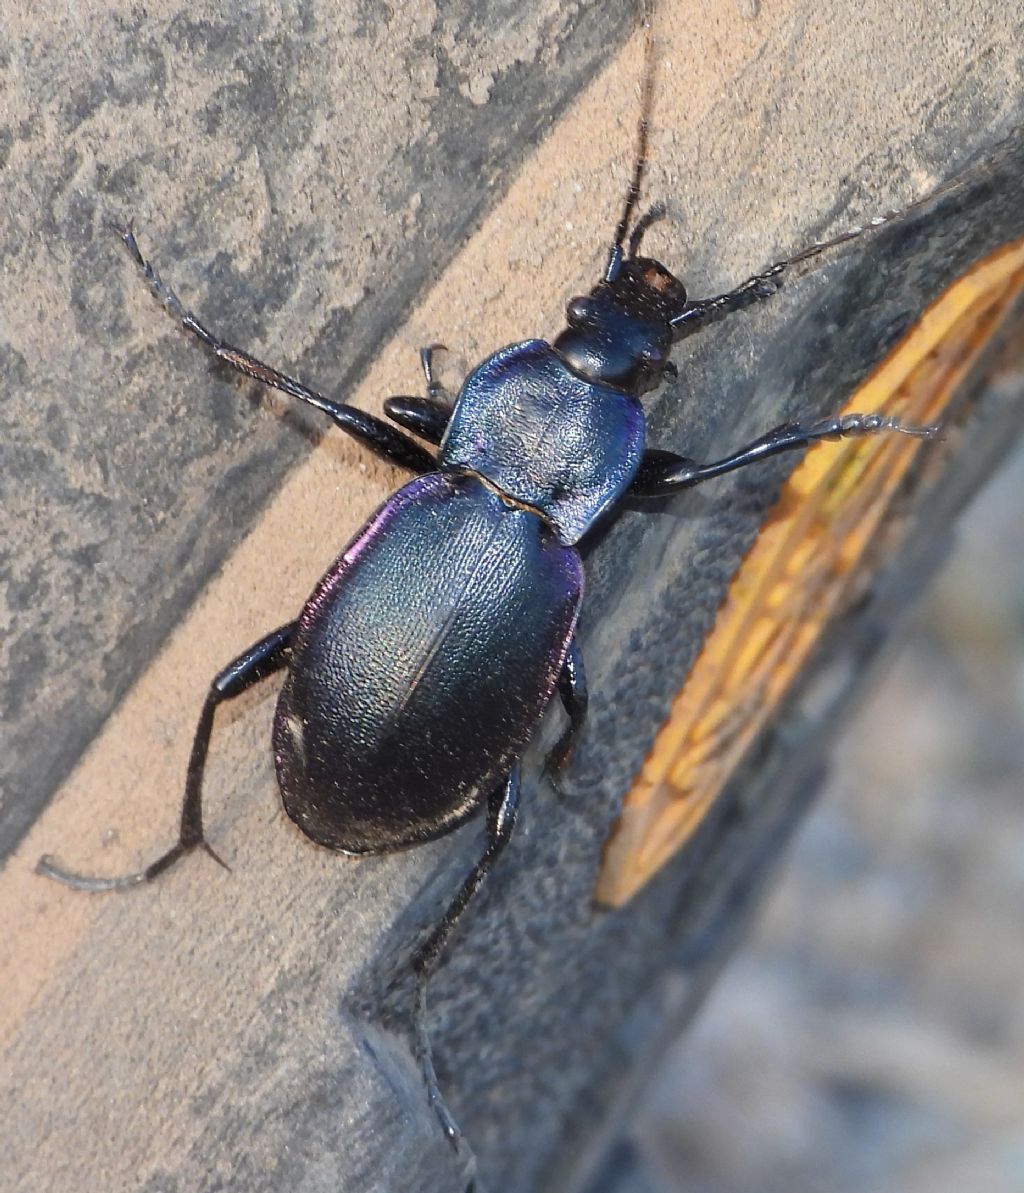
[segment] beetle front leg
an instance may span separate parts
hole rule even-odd
[[[931,203],[948,188],[940,188],[939,192],[934,192],[900,210],[889,211],[873,218],[865,224],[851,227],[840,233],[827,239],[815,242],[789,257],[774,263],[759,273],[750,277],[733,289],[712,298],[688,302],[683,310],[670,321],[678,336],[688,334],[733,313],[744,309],[777,293],[783,284],[783,275],[793,267],[807,262],[896,220],[900,219],[924,203]]]
[[[213,680],[202,710],[194,738],[187,771],[186,785],[180,820],[179,840],[173,847],[142,871],[111,878],[85,876],[65,869],[49,855],[39,858],[35,872],[77,889],[92,892],[119,890],[152,881],[195,848],[202,848],[221,865],[225,865],[204,838],[202,807],[202,781],[216,708],[222,702],[233,698],[284,666],[295,623],[289,623],[264,637],[223,669]]]
[[[393,421],[422,438],[435,445],[439,445],[443,437],[452,413],[451,408],[444,402],[426,397],[420,397],[405,395],[397,395],[386,399],[384,406],[385,412]]]
[[[426,986],[457,923],[510,839],[515,824],[520,795],[520,768],[517,763],[503,784],[491,794],[488,805],[487,830],[487,845],[480,859],[470,872],[438,924],[417,949],[411,960],[416,982],[415,1045],[430,1103],[434,1108],[446,1138],[455,1150],[459,1149],[462,1134],[443,1098],[433,1064],[430,1043],[426,1028]]]
[[[677,336],[687,335],[729,315],[746,309],[776,294],[783,284],[770,270],[763,274],[753,276],[731,291],[710,298],[688,302],[684,310],[671,321]]]
[[[437,465],[433,457],[419,445],[383,420],[346,403],[334,402],[245,352],[230,345],[204,326],[184,305],[172,289],[164,283],[153,266],[140,252],[132,226],[115,229],[156,297],[170,314],[216,356],[241,373],[300,400],[327,414],[335,424],[377,455],[417,474],[436,471]]]
[[[436,445],[440,444],[452,414],[452,405],[446,396],[443,384],[435,378],[433,359],[436,351],[446,349],[443,344],[435,343],[420,349],[421,364],[426,382],[427,397],[400,395],[388,398],[384,404],[385,413],[395,422],[406,429]]]
[[[881,414],[853,414],[819,420],[810,424],[790,423],[781,425],[732,454],[718,461],[702,464],[672,452],[656,449],[645,452],[641,466],[629,491],[630,496],[657,497],[668,495],[784,452],[802,449],[816,442],[891,432],[924,439],[935,439],[941,432],[941,424],[922,425],[902,424],[897,417]]]

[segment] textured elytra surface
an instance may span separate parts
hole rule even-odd
[[[5,1180],[13,1189],[50,1187],[435,1190],[454,1186],[451,1159],[425,1106],[405,1038],[382,1027],[381,993],[395,1004],[413,931],[433,920],[479,847],[478,826],[404,856],[351,864],[305,845],[271,810],[275,792],[267,749],[269,705],[246,700],[220,729],[211,777],[211,834],[235,867],[229,876],[197,858],[156,888],[119,899],[88,900],[41,886],[29,867],[42,848],[111,873],[130,865],[173,830],[174,804],[202,687],[215,666],[291,612],[395,478],[371,472],[364,505],[342,466],[358,457],[331,442],[292,477],[123,706],[2,879],[4,1090]],[[757,779],[722,808],[694,849],[637,904],[612,916],[595,914],[589,898],[604,833],[734,566],[770,501],[775,467],[644,513],[632,510],[590,546],[585,642],[595,711],[565,805],[531,786],[519,836],[435,987],[432,1016],[442,1077],[494,1187],[565,1190],[611,1112],[615,1067],[625,1073],[651,1036],[626,1016],[644,988],[660,1016],[655,976],[674,957],[687,987],[699,988],[732,940],[744,902],[798,809],[807,768],[791,762],[799,724],[758,755]],[[795,4],[768,12],[752,26],[732,23],[728,6],[669,25],[652,191],[681,197],[683,216],[651,240],[699,294],[717,290],[820,230],[895,204],[990,148],[1021,115],[1014,86],[1020,33],[984,6],[956,12],[956,38],[933,5],[911,55],[904,15],[861,4],[819,23],[820,8]],[[920,222],[679,350],[685,378],[655,406],[651,441],[703,456],[730,448],[790,411],[827,408],[972,253],[1019,231],[1019,162],[934,223]],[[416,386],[414,348],[441,334],[454,347],[445,370],[458,378],[499,344],[556,328],[561,301],[594,281],[619,195],[609,190],[631,137],[635,58],[618,64],[536,157],[380,366],[356,400]],[[843,130],[828,129],[820,113],[843,109]],[[852,667],[860,639],[846,626]]]
[[[316,842],[351,853],[377,853],[437,837],[459,824],[499,788],[535,733],[557,683],[578,615],[583,579],[580,558],[534,513],[512,507],[476,477],[432,474],[413,480],[390,499],[326,575],[298,620],[274,724],[275,762],[285,808],[298,825]]]

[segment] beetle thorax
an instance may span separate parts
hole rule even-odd
[[[639,467],[644,441],[644,417],[637,398],[617,388],[581,377],[552,345],[536,339],[504,348],[478,367],[465,382],[438,457],[443,467],[476,472],[517,502],[530,506],[550,522],[563,543],[575,543],[604,511],[622,496]]]

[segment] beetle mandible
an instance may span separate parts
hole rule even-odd
[[[568,303],[565,328],[549,343],[535,338],[502,348],[473,370],[450,405],[434,375],[435,344],[420,353],[427,395],[392,397],[384,405],[389,422],[324,396],[227,343],[190,312],[142,254],[131,225],[117,231],[156,297],[208,350],[237,370],[319,409],[371,451],[416,475],[378,510],[322,578],[298,617],[263,637],[215,675],[202,708],[188,763],[178,842],[140,872],[112,878],[85,877],[44,856],[38,872],[78,889],[103,892],[148,883],[198,847],[219,860],[203,834],[202,780],[216,708],[277,671],[286,672],[274,719],[273,752],[284,809],[304,834],[320,845],[351,856],[390,852],[446,835],[487,805],[486,847],[438,923],[412,954],[419,1004],[417,1047],[429,1095],[448,1139],[457,1146],[460,1134],[440,1095],[422,1022],[426,985],[457,922],[513,834],[520,794],[520,761],[557,689],[569,722],[544,763],[551,778],[563,772],[587,717],[587,685],[575,630],[585,583],[578,544],[623,498],[663,497],[764,459],[824,440],[891,431],[930,439],[938,427],[903,425],[889,415],[871,414],[784,424],[719,460],[703,463],[646,444],[642,397],[676,373],[669,354],[681,338],[775,293],[786,270],[862,234],[856,227],[770,266],[724,294],[695,301],[665,264],[640,254],[645,231],[666,212],[659,203],[637,217],[645,168],[655,69],[650,9],[644,9],[645,59],[637,147],[631,177],[603,275],[591,292]],[[872,228],[906,213],[907,208],[872,220]],[[405,432],[436,446],[436,456]]]

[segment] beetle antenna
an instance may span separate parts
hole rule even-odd
[[[668,208],[664,202],[658,201],[639,217],[630,234],[627,255],[631,260],[637,256],[644,236],[647,230],[652,224],[666,217]]]
[[[987,157],[957,174],[939,187],[898,209],[888,210],[860,225],[854,226],[828,239],[814,243],[772,268],[776,270],[799,264],[911,214],[957,191],[1005,154],[1011,138],[1007,138],[997,144]]]
[[[791,256],[776,262],[746,280],[733,290],[714,298],[692,303],[670,321],[677,330],[698,326],[722,315],[741,309],[775,293],[782,285],[781,275],[794,267],[824,255],[837,248],[919,211],[960,190],[968,183],[985,173],[1010,152],[1016,142],[1011,134],[995,145],[987,156],[966,168],[938,187],[898,209],[893,209],[826,239],[814,242]]]
[[[632,217],[640,198],[642,180],[647,167],[648,141],[653,99],[655,68],[655,49],[652,16],[653,0],[642,0],[642,23],[645,31],[644,62],[641,86],[641,110],[637,129],[636,150],[631,178],[621,216],[617,225],[605,273],[605,280],[612,283],[620,272],[623,256],[623,247]]]

